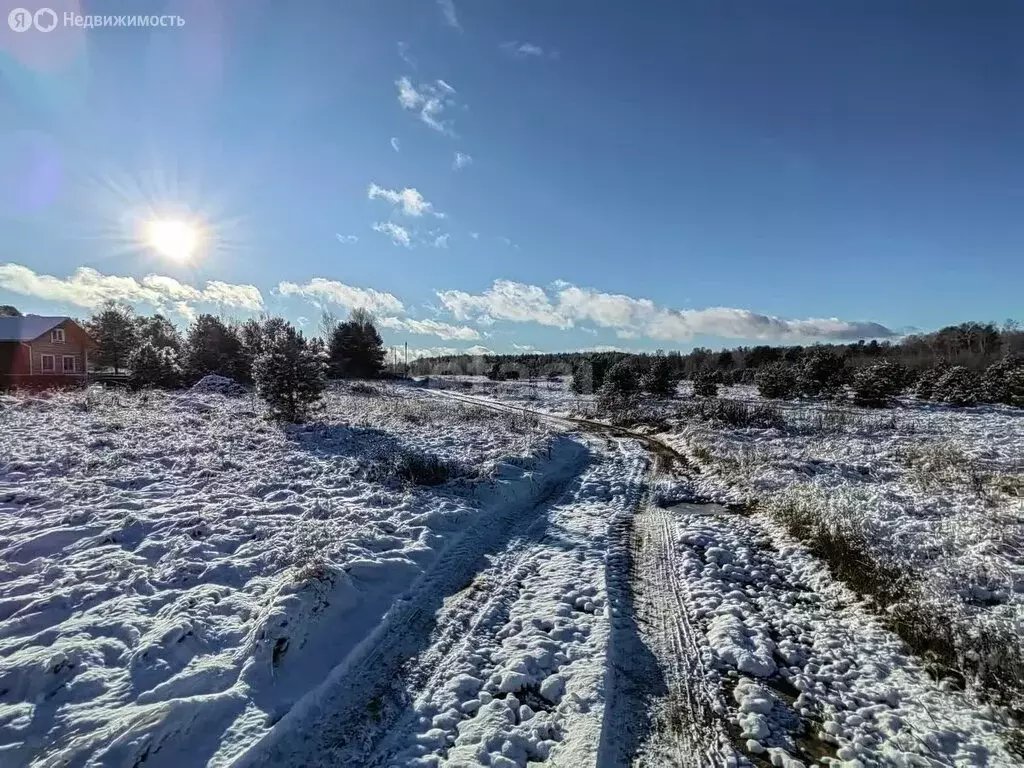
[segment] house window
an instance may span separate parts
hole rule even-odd
[[[71,355],[65,355],[62,359],[63,373],[74,373],[76,369],[76,357]]]
[[[61,344],[65,343],[65,330],[62,328],[58,328],[51,331],[51,342],[54,343]]]
[[[41,356],[41,370],[45,373],[53,373],[55,369],[55,359],[53,354],[45,354]]]

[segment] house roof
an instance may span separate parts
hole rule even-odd
[[[16,317],[0,317],[0,341],[10,341],[25,342],[34,340],[69,319],[65,316],[49,316],[27,315]]]

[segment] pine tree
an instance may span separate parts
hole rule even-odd
[[[328,352],[330,375],[336,378],[376,378],[381,375],[385,357],[383,342],[368,311],[356,309],[347,321],[337,325],[329,341]]]
[[[834,397],[842,388],[846,380],[845,363],[842,357],[832,350],[824,347],[814,347],[803,354],[803,358],[797,373],[797,383],[800,394],[809,397]]]
[[[933,399],[937,382],[948,371],[949,366],[941,364],[928,369],[921,373],[915,385],[914,394],[918,399],[928,401]]]
[[[953,366],[943,374],[936,383],[933,395],[933,400],[959,406],[970,406],[981,402],[983,398],[983,389],[981,379],[976,373],[963,366]]]
[[[693,390],[695,395],[703,397],[716,397],[718,393],[718,383],[714,377],[707,373],[701,373],[696,376],[693,381]]]
[[[215,374],[245,382],[251,381],[251,372],[248,367],[240,338],[236,329],[228,326],[215,316],[208,314],[200,314],[189,328],[184,362],[184,366],[187,377],[193,381],[197,380],[208,374]]]
[[[180,385],[181,373],[177,354],[171,346],[156,347],[151,341],[146,340],[136,349],[130,359],[131,374],[130,379],[131,386],[135,388],[153,387],[170,389]]]
[[[283,323],[276,334],[269,338],[263,351],[256,359],[253,366],[253,373],[258,394],[267,402],[275,415],[291,422],[302,420],[308,413],[310,407],[320,399],[326,386],[324,364],[319,355],[312,349],[303,336],[287,323]]]
[[[755,375],[755,382],[762,397],[770,399],[791,399],[797,395],[797,378],[796,371],[789,365],[777,362],[765,365],[759,368]]]
[[[115,374],[125,367],[139,343],[139,336],[133,309],[129,306],[109,300],[86,323],[87,330],[97,344],[97,350],[93,361],[100,367],[114,369]]]
[[[184,345],[184,341],[179,331],[171,321],[162,314],[158,313],[150,317],[138,317],[136,320],[140,344],[147,341],[157,348],[169,347],[180,355]]]
[[[675,392],[675,382],[671,366],[667,359],[663,357],[657,357],[644,373],[641,383],[644,391],[659,397],[672,397]]]
[[[892,399],[903,390],[906,373],[902,365],[898,363],[887,361],[883,361],[860,369],[853,375],[852,386],[854,394],[854,402],[859,405],[870,407],[887,407],[892,403]]]
[[[615,408],[623,408],[630,405],[639,391],[639,378],[637,370],[629,359],[623,359],[613,365],[609,368],[599,392],[599,407],[606,411]]]
[[[1024,359],[1014,356],[1007,356],[988,367],[983,376],[984,395],[989,402],[1005,404],[1024,408]]]

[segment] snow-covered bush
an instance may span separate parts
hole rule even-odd
[[[902,391],[905,379],[905,368],[898,363],[889,361],[882,361],[861,369],[854,374],[852,382],[855,404],[871,407],[886,407],[890,405],[894,397]]]
[[[324,363],[308,345],[304,337],[288,323],[274,338],[269,340],[265,351],[255,359],[253,366],[253,372],[258,394],[268,403],[275,414],[289,421],[298,421],[305,417],[311,405],[319,400],[326,386]]]
[[[948,366],[940,365],[925,370],[918,377],[914,390],[914,396],[921,400],[932,400],[935,392],[936,385],[939,380],[948,370]]]
[[[750,403],[729,399],[717,399],[689,400],[680,409],[679,414],[686,419],[716,423],[735,428],[785,428],[786,422],[781,412],[774,404],[762,403]]]
[[[984,393],[990,402],[1000,403],[1024,408],[1024,359],[1018,357],[1008,356],[993,364],[986,370],[983,376]]]
[[[797,382],[800,393],[805,396],[812,397],[833,397],[842,390],[846,380],[846,374],[845,363],[842,357],[830,349],[816,346],[805,353],[797,372]]]
[[[981,378],[974,372],[962,366],[954,366],[944,373],[936,382],[932,397],[935,401],[961,406],[975,405],[984,399]]]
[[[780,363],[771,363],[758,369],[754,379],[761,397],[772,399],[791,399],[797,394],[797,378],[794,369],[790,366]]]
[[[716,397],[718,393],[718,383],[712,376],[705,374],[700,374],[693,380],[693,390],[695,395],[702,397]]]
[[[130,382],[133,388],[144,388],[148,387],[171,388],[179,386],[181,382],[181,370],[175,350],[168,346],[158,347],[149,341],[145,341],[134,351],[129,361],[129,366],[131,371]]]

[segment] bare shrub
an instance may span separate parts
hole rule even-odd
[[[688,402],[679,409],[679,416],[684,419],[697,420],[720,424],[735,428],[785,428],[786,421],[780,409],[772,403],[750,403],[726,399],[706,399]]]
[[[966,490],[979,497],[986,495],[991,478],[978,467],[977,463],[951,442],[947,441],[938,441],[912,446],[901,453],[901,461],[910,470],[922,489],[938,488]]]
[[[330,570],[328,562],[328,554],[336,544],[330,525],[322,520],[308,519],[299,521],[293,540],[290,556],[294,570],[294,581],[299,584],[329,580]]]
[[[936,676],[959,678],[961,682],[968,682],[985,697],[1019,712],[1024,704],[1024,647],[1010,623],[997,616],[965,614],[960,606],[930,597],[909,564],[898,564],[885,558],[870,545],[875,536],[853,509],[831,510],[823,494],[805,486],[794,488],[770,500],[766,508],[768,515],[783,526],[828,565],[834,576],[860,594],[873,600],[887,626],[899,635],[912,651],[928,662]]]
[[[382,393],[380,389],[362,382],[356,382],[349,385],[348,390],[351,393],[356,395],[371,396],[380,396]]]

